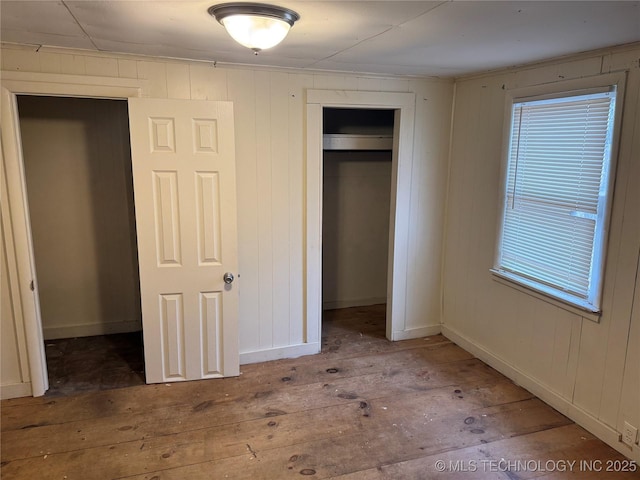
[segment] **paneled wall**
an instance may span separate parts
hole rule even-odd
[[[0,346],[2,354],[2,360],[0,364],[0,377],[2,381],[2,399],[16,396],[29,395],[30,389],[28,373],[23,369],[25,356],[21,355],[18,336],[20,325],[15,323],[16,315],[14,301],[10,286],[7,281],[9,269],[5,236],[3,231],[3,241],[1,254],[0,289]]]
[[[439,325],[441,285],[440,264],[446,190],[447,162],[453,82],[448,80],[395,78],[362,75],[313,73],[301,71],[216,66],[212,63],[178,61],[66,50],[6,45],[2,49],[2,67],[4,71],[39,72],[68,76],[70,83],[83,85],[85,76],[104,76],[140,80],[143,96],[158,98],[229,100],[234,103],[236,141],[240,280],[241,295],[239,320],[241,353],[273,352],[273,357],[287,354],[287,348],[304,342],[304,263],[305,110],[307,89],[328,89],[416,93],[416,127],[411,192],[411,223],[406,328]]]
[[[7,281],[2,281],[0,285],[0,341],[3,354],[7,351],[7,357],[18,359],[18,349],[16,333],[16,327],[14,320],[13,304],[10,287]],[[22,383],[22,376],[19,362],[8,362],[2,361],[0,367],[1,378],[5,384],[15,384]],[[3,280],[8,278],[8,262],[6,248],[4,242],[1,253],[1,269],[0,274]]]
[[[640,48],[626,48],[589,55],[457,81],[451,156],[444,267],[443,332],[606,440],[638,460],[638,446],[632,452],[618,443],[616,430],[620,431],[625,420],[640,427],[639,349],[640,335],[637,275],[640,244]],[[505,93],[509,89],[601,74],[628,69],[623,121],[606,265],[602,317],[598,323],[495,281],[489,271],[493,263],[497,232]]]
[[[17,267],[15,260],[15,248],[11,224],[4,208],[0,215],[1,246],[0,257],[0,346],[0,399],[26,396],[31,394],[31,387],[24,329],[22,323],[22,308],[19,293],[15,287],[7,280],[11,276],[16,277]],[[0,168],[0,194],[2,205],[8,204],[6,177],[4,163]]]
[[[19,98],[20,126],[43,330],[45,339],[63,338],[135,331],[141,328],[140,298],[134,216],[127,105],[124,101],[28,96]]]
[[[323,308],[328,309],[385,303],[387,291],[387,267],[388,261],[392,156],[390,151],[325,151],[323,157],[324,168],[323,221]]]

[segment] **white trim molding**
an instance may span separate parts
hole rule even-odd
[[[125,99],[131,97],[140,97],[143,88],[149,82],[145,80],[111,77],[41,73],[9,71],[2,70],[1,74],[2,84],[14,94],[40,94],[60,96],[85,97],[94,97],[120,99]]]
[[[318,342],[314,342],[275,348],[243,353],[240,353],[240,365],[250,364],[276,360],[287,358],[298,358],[298,357],[320,353],[321,349],[321,344]]]
[[[323,153],[323,107],[374,109],[387,109],[395,111],[394,123],[390,220],[387,291],[386,337],[390,340],[396,340],[399,334],[405,330],[409,232],[409,219],[411,195],[411,175],[413,163],[415,108],[415,93],[349,91],[342,90],[307,90],[307,135],[306,188],[305,301],[306,323],[306,341],[310,343],[319,342],[321,337],[322,295],[322,221]]]
[[[143,80],[108,77],[80,76],[22,72],[2,71],[0,87],[1,92],[0,113],[0,122],[2,133],[2,160],[4,164],[10,209],[3,201],[2,213],[10,218],[16,257],[17,271],[9,280],[19,293],[22,307],[22,317],[16,319],[16,328],[24,327],[30,379],[31,395],[42,396],[48,388],[48,378],[38,296],[33,290],[37,292],[38,284],[35,269],[25,185],[24,168],[17,105],[17,95],[23,94],[102,98],[119,98],[140,97],[145,84]]]
[[[440,334],[442,329],[440,324],[436,325],[432,325],[423,327],[412,328],[408,328],[402,331],[397,331],[393,332],[392,340],[395,341],[407,340],[426,337]]]
[[[386,303],[386,297],[373,297],[375,298],[353,299],[345,300],[327,301],[323,301],[323,310],[329,310],[347,308],[362,306],[366,306],[377,305]]]
[[[140,321],[135,320],[133,321],[113,322],[105,323],[93,323],[59,326],[43,327],[44,339],[47,340],[67,338],[93,336],[135,332],[142,330],[142,325]]]

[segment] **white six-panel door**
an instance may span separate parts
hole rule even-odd
[[[226,285],[222,277],[228,272],[237,277],[237,250],[234,129],[232,103],[222,102],[130,98],[129,103],[130,129],[141,291],[146,377],[147,383],[178,381],[239,375],[237,314],[238,310],[238,280]]]

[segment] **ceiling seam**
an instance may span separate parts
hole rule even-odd
[[[312,63],[308,66],[311,67],[320,62],[327,60],[331,58],[347,51],[367,41],[382,35],[392,30],[396,26],[391,26],[385,30],[376,34],[366,38],[350,46],[332,54],[327,56]]]
[[[422,17],[438,8],[444,4],[452,2],[454,0],[445,0],[434,6],[422,12],[416,16],[397,25],[393,25],[381,32],[377,33],[343,49],[339,51],[318,60],[308,65],[306,68],[312,67],[318,63],[325,61],[360,45],[363,43],[385,34],[395,28],[401,27],[406,24],[417,19]]]
[[[61,0],[62,5],[65,7],[78,26],[89,40],[96,50],[100,51],[100,48],[96,45],[91,37],[78,20],[64,0]]]

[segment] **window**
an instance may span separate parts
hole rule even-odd
[[[510,116],[510,130],[499,240],[493,273],[592,312],[599,312],[605,246],[608,227],[608,211],[611,198],[612,152],[616,98],[616,86],[567,93],[514,99]]]

